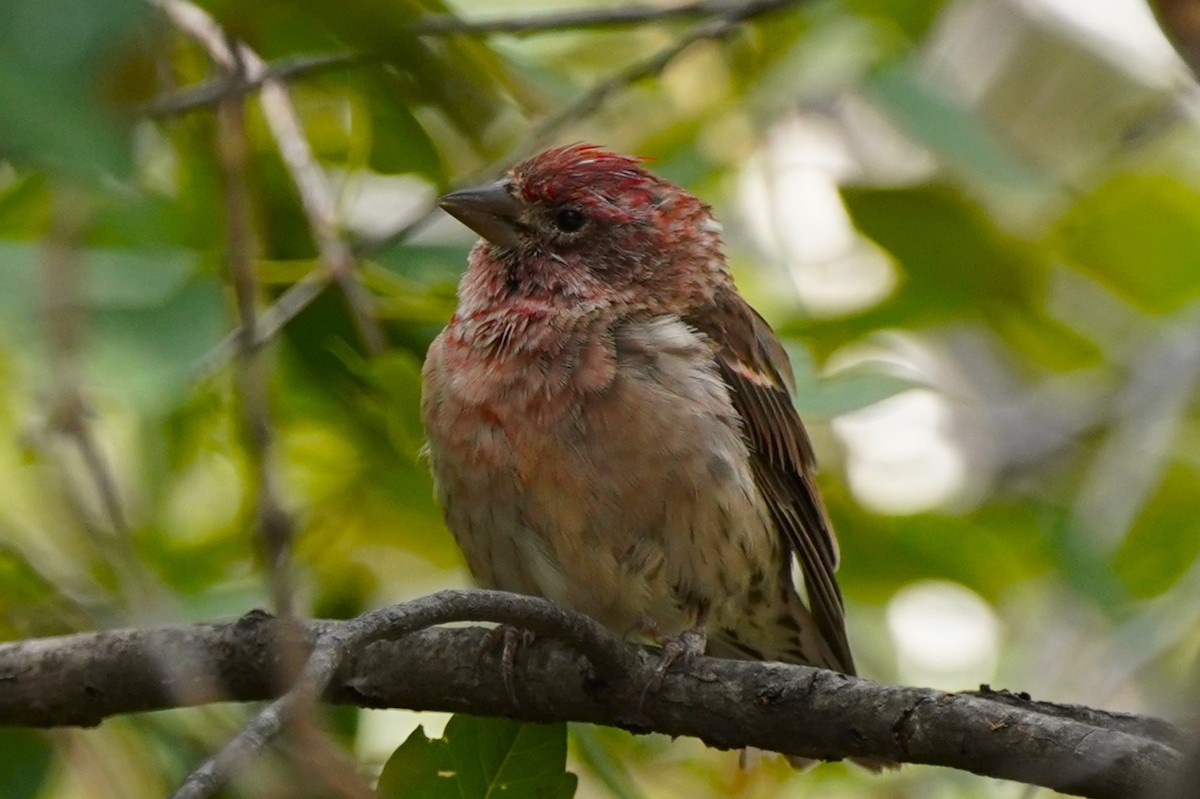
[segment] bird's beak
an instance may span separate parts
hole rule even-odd
[[[509,192],[510,184],[507,179],[482,186],[461,190],[444,195],[437,201],[440,207],[490,242],[506,248],[517,248],[519,244],[520,216],[523,210],[523,204]]]

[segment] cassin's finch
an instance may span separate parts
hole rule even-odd
[[[773,331],[737,292],[727,266],[717,224],[701,200],[644,170],[638,162],[587,144],[547,151],[516,167],[497,183],[444,196],[442,207],[481,235],[460,286],[457,313],[430,348],[424,370],[423,410],[437,495],[474,576],[483,586],[541,596],[590,615],[621,635],[639,634],[664,643],[689,633],[717,656],[816,665],[854,674],[836,571],[837,545],[815,484],[813,449],[790,400],[791,366]],[[807,588],[808,607],[795,588],[794,558]]]

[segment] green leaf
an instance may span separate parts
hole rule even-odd
[[[566,724],[541,725],[496,718],[480,718],[458,714],[449,721],[443,739],[429,740],[419,727],[393,754],[385,766],[377,790],[378,799],[473,799],[498,796],[508,799],[571,799],[577,787],[577,776],[566,771]]]
[[[199,272],[200,257],[186,250],[166,250],[154,253],[131,250],[95,249],[80,251],[80,301],[86,314],[87,334],[84,339],[92,378],[145,408],[175,397],[190,384],[196,364],[219,340],[227,324],[226,306],[216,277]],[[21,242],[0,242],[0,331],[15,341],[36,333],[40,322],[38,312],[44,303],[40,262],[43,256],[39,245]]]
[[[925,35],[947,3],[943,0],[846,0],[846,7],[865,16],[876,16],[903,30],[906,35],[915,41]]]
[[[390,272],[425,286],[440,285],[452,289],[457,284],[466,265],[469,247],[457,245],[422,245],[396,244],[374,254],[373,260]]]
[[[888,516],[868,512],[849,496],[845,485],[825,480],[821,487],[839,535],[843,566],[837,574],[844,590],[858,601],[882,603],[916,574],[928,579],[944,579],[964,584],[990,601],[1003,596],[1017,580],[1028,579],[1047,573],[1057,557],[1037,508],[1025,503],[993,502],[964,517],[933,513],[912,516]]]
[[[482,153],[490,157],[498,156],[510,145],[519,121],[509,96],[523,92],[507,66],[483,40],[463,37],[444,37],[434,44],[412,34],[409,27],[415,20],[444,4],[411,0],[364,0],[351,4],[334,4],[312,0],[300,0],[290,5],[291,12],[309,18],[313,25],[335,34],[352,49],[379,55],[403,77],[402,84],[408,88],[402,102],[409,107],[425,103],[435,108]]]
[[[81,300],[85,307],[114,310],[159,307],[179,292],[198,269],[199,259],[195,253],[182,250],[165,250],[158,252],[110,249],[81,250]],[[40,243],[0,241],[0,313],[32,315],[40,299],[39,268],[44,255]]]
[[[39,173],[33,172],[17,176],[0,191],[0,237],[9,238],[25,238],[38,235],[46,228],[49,203],[45,176]]]
[[[912,61],[892,65],[877,72],[871,82],[874,95],[907,132],[951,161],[967,168],[979,176],[1002,186],[1031,189],[1040,186],[1042,178],[1002,145],[978,115],[933,90],[918,75]]]
[[[18,729],[0,729],[0,795],[8,799],[33,799],[41,794],[43,784],[48,774],[53,750],[42,735],[31,731]]]
[[[0,157],[12,154],[86,173],[107,172],[123,175],[129,172],[128,121],[122,120],[111,102],[113,93],[124,93],[130,87],[117,85],[116,58],[134,26],[151,11],[150,5],[136,0],[6,0],[0,23]]]
[[[912,380],[879,371],[871,371],[869,367],[856,367],[828,377],[819,376],[812,355],[804,348],[789,341],[785,346],[792,364],[796,380],[795,403],[799,412],[807,419],[828,418],[867,407],[918,385]]]
[[[843,188],[843,199],[857,227],[894,257],[902,272],[900,287],[890,299],[871,311],[846,320],[821,323],[816,335],[838,334],[843,341],[883,327],[915,327],[980,315],[992,323],[1017,315],[1038,315],[1049,269],[1043,256],[1027,243],[1003,233],[977,205],[950,188],[932,185],[892,190]]]
[[[143,409],[152,409],[176,401],[191,384],[200,361],[220,341],[227,324],[226,306],[217,280],[200,278],[189,281],[161,303],[133,309],[97,309],[93,314],[93,324],[97,334],[92,364],[96,378]]]
[[[1050,244],[1062,254],[1066,262],[1104,283],[1117,293],[1153,312],[1174,311],[1200,296],[1200,271],[1196,264],[1196,253],[1200,251],[1200,193],[1171,176],[1126,174],[1112,178],[1075,204],[1064,216],[1050,236]]]
[[[401,79],[391,73],[380,70],[370,70],[364,75],[371,122],[368,164],[372,169],[385,174],[414,173],[426,178],[439,186],[445,185],[447,178],[444,166],[435,144],[407,105],[400,85]]]
[[[431,741],[425,734],[423,728],[418,726],[388,760],[380,776],[376,794],[379,799],[437,799],[457,796],[454,780],[438,774],[448,763],[445,742],[441,740]]]
[[[1174,464],[1154,493],[1148,500],[1126,536],[1121,547],[1111,560],[1112,568],[1134,594],[1141,598],[1151,597],[1170,589],[1200,557],[1200,497],[1195,489],[1199,475],[1194,465]]]
[[[0,640],[9,640],[34,636],[67,634],[76,630],[72,625],[78,623],[68,602],[60,592],[60,588],[34,566],[19,548],[4,542],[13,537],[13,531],[5,524],[0,526]],[[4,790],[3,760],[0,756],[0,796],[9,796]]]
[[[614,799],[646,799],[638,788],[631,774],[631,764],[622,749],[621,743],[627,749],[631,738],[622,731],[601,726],[581,725],[572,731],[575,758],[589,771],[590,776],[601,782]]]

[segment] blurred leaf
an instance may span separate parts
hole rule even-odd
[[[379,415],[379,421],[389,432],[392,445],[396,451],[415,457],[424,440],[424,432],[419,410],[422,385],[422,363],[416,356],[406,350],[398,349],[380,355],[368,362],[360,359],[343,347],[342,355],[348,367],[370,382],[374,390],[372,399],[379,401],[375,408]]]
[[[1090,275],[1142,307],[1155,312],[1173,311],[1200,296],[1200,272],[1195,257],[1200,250],[1200,192],[1171,176],[1123,174],[1109,180],[1081,199],[1065,214],[1050,236],[1049,242],[1069,264]]]
[[[19,176],[0,192],[0,236],[8,238],[30,238],[45,229],[48,215],[48,195],[45,178],[41,173],[31,172]],[[0,259],[0,269],[4,262]]]
[[[224,298],[215,277],[196,275],[200,259],[194,253],[178,250],[153,253],[128,250],[97,249],[82,251],[81,301],[93,334],[85,341],[92,350],[89,365],[98,381],[143,408],[155,406],[166,399],[176,397],[193,380],[193,371],[201,359],[220,339],[228,323]],[[0,327],[16,338],[30,334],[38,325],[37,311],[43,305],[40,265],[42,255],[39,245],[0,241]]]
[[[161,306],[181,291],[190,276],[195,273],[199,259],[195,253],[178,250],[158,253],[130,251],[94,250],[88,252],[83,299],[90,307],[117,310]]]
[[[440,285],[449,288],[452,293],[466,267],[468,247],[459,245],[421,245],[395,244],[373,255],[373,260],[390,271],[407,279],[428,285]]]
[[[34,636],[66,634],[72,631],[72,623],[81,623],[76,610],[61,592],[61,588],[51,582],[47,575],[40,573],[19,549],[0,540],[0,640]],[[5,780],[0,775],[0,796],[8,796],[2,789]],[[12,535],[10,530],[0,529],[6,538]]]
[[[872,370],[866,366],[845,370],[829,376],[819,376],[813,356],[804,348],[792,342],[786,342],[785,346],[791,360],[796,380],[795,403],[799,412],[806,418],[829,418],[861,409],[917,386],[916,382],[899,376]]]
[[[993,502],[965,516],[930,513],[913,516],[885,516],[867,512],[848,496],[844,486],[822,481],[822,488],[838,531],[843,560],[838,575],[848,594],[860,601],[883,602],[917,575],[924,579],[946,579],[966,585],[990,601],[999,598],[1016,583],[1050,571],[1055,562],[1054,552],[1036,508],[1027,503]]]
[[[368,164],[372,169],[384,174],[414,173],[427,178],[437,186],[445,186],[448,180],[442,158],[429,134],[419,122],[404,101],[396,76],[386,71],[369,70],[364,77],[367,82],[369,109],[371,121]]]
[[[895,327],[914,329],[955,320],[981,318],[1001,330],[1011,316],[1022,316],[1026,326],[1036,319],[1055,340],[1062,336],[1061,325],[1048,325],[1040,309],[1048,272],[1045,255],[1029,244],[1001,231],[980,207],[949,187],[927,185],[898,189],[842,188],[842,197],[856,226],[894,257],[901,269],[901,284],[883,304],[856,316],[804,326],[805,338],[823,340],[827,346],[841,344],[878,329]]]
[[[132,168],[127,145],[128,126],[106,102],[113,100],[100,81],[114,65],[115,57],[136,24],[150,13],[151,5],[135,0],[7,0],[0,14],[0,155],[14,155],[84,173],[105,172],[123,176]]]
[[[160,306],[178,293],[195,273],[199,263],[198,254],[180,250],[153,252],[129,250],[91,249],[83,252],[81,300],[86,308],[120,310]],[[33,314],[40,299],[39,273],[43,244],[0,241],[0,312]]]
[[[91,362],[97,379],[126,396],[127,400],[144,409],[160,408],[167,402],[174,403],[193,382],[196,370],[201,361],[222,338],[228,326],[226,303],[217,280],[201,278],[189,281],[161,303],[133,308],[107,308],[99,305],[93,316],[96,350]]]
[[[860,82],[881,63],[899,57],[907,52],[909,44],[878,19],[850,13],[840,4],[805,3],[796,13],[773,16],[761,29],[767,43],[757,58],[734,62],[739,68],[735,74],[757,104],[782,102],[793,108],[797,98],[817,103]],[[772,109],[772,113],[780,113],[784,109]]]
[[[1154,596],[1170,588],[1200,555],[1200,492],[1195,491],[1200,477],[1195,468],[1180,464],[1171,469],[1145,506],[1112,559],[1113,568],[1135,596],[1144,598]]]
[[[636,785],[630,773],[628,764],[622,760],[616,748],[622,744],[628,745],[628,740],[617,740],[618,736],[628,735],[622,731],[596,725],[577,725],[571,732],[574,756],[588,771],[591,776],[601,781],[615,799],[646,799]]]
[[[1041,184],[1040,177],[1013,154],[1004,148],[992,131],[975,113],[933,90],[917,75],[914,61],[891,65],[878,71],[870,82],[873,93],[895,120],[920,142],[936,150],[950,160],[970,169],[979,176],[1000,186],[1033,188]]]
[[[52,749],[42,734],[28,730],[6,728],[0,730],[0,795],[7,799],[34,799],[40,795],[50,769]]]
[[[925,35],[937,16],[947,4],[946,0],[843,0],[850,9],[860,14],[880,17],[904,31],[907,36],[914,41]]]
[[[430,740],[419,726],[395,752],[382,770],[377,791],[378,799],[483,799],[494,795],[515,799],[570,799],[575,793],[577,778],[566,770],[566,724],[539,725],[498,718],[481,718],[457,714],[448,722],[443,739]]]

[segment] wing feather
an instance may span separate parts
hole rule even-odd
[[[776,527],[799,562],[812,615],[844,673],[854,674],[855,669],[845,632],[844,605],[835,576],[839,557],[835,535],[814,481],[815,459],[812,444],[792,403],[793,373],[785,351],[768,324],[735,292],[729,289],[718,294],[715,299],[684,319],[688,324],[709,336],[721,375],[730,391],[733,404],[742,419],[756,484],[768,504]]]

